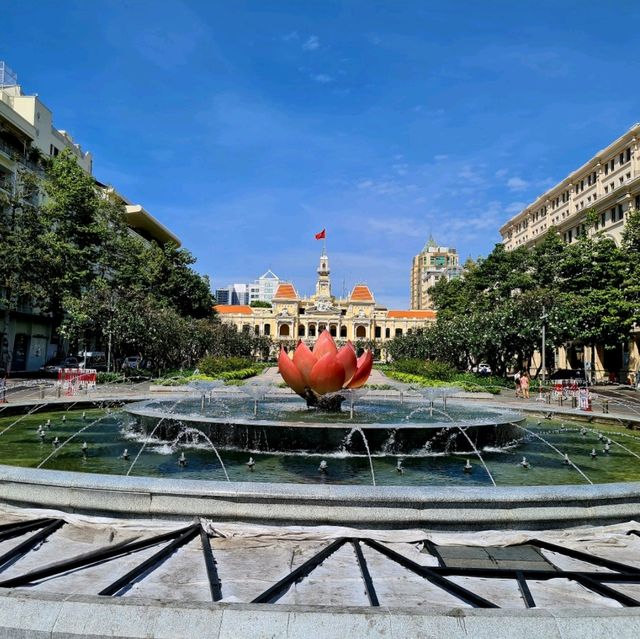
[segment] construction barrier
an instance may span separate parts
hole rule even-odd
[[[67,396],[72,396],[83,390],[94,390],[97,382],[97,370],[93,369],[81,369],[63,368],[58,373],[58,382],[59,386]]]

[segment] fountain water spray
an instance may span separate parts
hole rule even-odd
[[[536,433],[520,425],[520,424],[513,423],[511,424],[537,438],[560,455],[564,459],[566,463],[572,466],[589,484],[594,484],[589,478],[574,462],[570,460],[567,454],[563,454],[559,449],[554,446],[544,438]]]

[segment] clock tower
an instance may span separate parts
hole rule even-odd
[[[319,263],[318,270],[317,268],[318,277],[316,285],[316,293],[315,297],[316,301],[332,302],[330,275],[329,260],[325,248],[323,248]]]

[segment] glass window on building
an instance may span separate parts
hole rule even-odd
[[[385,331],[385,336],[386,338],[390,338],[390,328],[386,328]]]
[[[375,326],[374,333],[375,338],[380,338],[381,336],[381,327],[379,326]]]
[[[270,336],[270,325],[268,324],[267,323],[264,327],[264,335],[268,336],[269,334]]]
[[[402,336],[403,333],[402,328],[396,328],[395,332],[395,336],[398,337],[398,336]]]

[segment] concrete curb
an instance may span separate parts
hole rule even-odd
[[[412,637],[466,639],[470,636],[482,639],[543,637],[547,639],[599,639],[610,635],[620,639],[634,639],[640,635],[640,610],[631,608],[575,609],[510,609],[426,608],[422,609],[335,607],[221,603],[211,604],[76,595],[72,596],[16,591],[0,593],[0,639],[166,639],[189,636],[216,639],[236,639],[241,636],[253,639],[281,638],[294,639],[350,637],[384,638],[395,637]]]
[[[528,528],[532,529],[613,523],[640,518],[640,482],[609,484],[530,487],[433,487],[317,485],[203,481],[105,475],[0,466],[0,500],[19,507],[51,508],[90,515],[139,517],[181,520],[201,516],[221,521],[237,521],[273,524],[327,525],[344,525],[363,528],[396,528],[419,527],[448,530]]]

